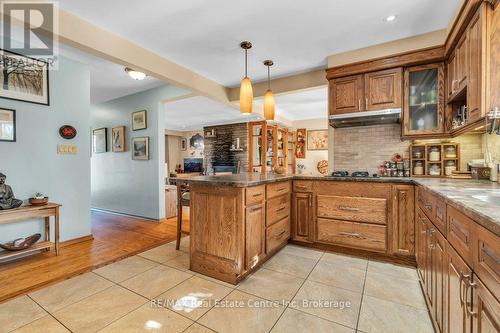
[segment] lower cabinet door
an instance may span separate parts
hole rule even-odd
[[[293,193],[292,228],[292,239],[294,240],[306,242],[314,242],[313,229],[312,200],[312,193]]]
[[[446,298],[447,280],[447,254],[446,250],[447,246],[447,242],[443,235],[438,231],[434,225],[432,225],[430,230],[432,246],[431,244],[432,280],[432,287],[433,313],[439,332],[446,332],[447,304]]]
[[[473,318],[473,333],[496,333],[500,332],[500,304],[499,302],[476,276],[474,276],[474,281],[469,286],[467,290],[467,295],[473,294],[473,302],[467,308],[468,315]]]
[[[471,318],[466,313],[465,293],[467,279],[472,278],[472,271],[468,266],[450,245],[447,250],[448,256],[448,282],[447,286],[448,314],[448,332],[452,333],[470,333],[472,328]]]
[[[266,254],[269,254],[287,242],[290,237],[290,219],[291,218],[287,217],[282,220],[266,228]]]
[[[408,256],[415,254],[414,246],[415,239],[414,200],[414,185],[392,185],[393,200],[392,237],[392,253],[402,255]]]
[[[425,290],[427,283],[426,277],[427,263],[427,255],[428,251],[427,242],[427,238],[428,228],[427,223],[422,211],[419,209],[417,214],[416,225],[416,236],[415,234],[416,242],[416,251],[417,271],[420,279]]]
[[[246,214],[245,227],[246,233],[245,256],[245,267],[247,271],[252,268],[260,262],[265,256],[265,204],[261,204],[246,208]]]

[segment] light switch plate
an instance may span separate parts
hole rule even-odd
[[[78,149],[76,145],[66,144],[60,144],[57,146],[57,150],[58,154],[71,155],[75,155],[78,153]]]

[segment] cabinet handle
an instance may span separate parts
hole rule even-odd
[[[465,306],[467,313],[467,315],[472,317],[476,315],[477,313],[473,311],[472,306],[472,291],[477,285],[476,283],[472,282],[471,281],[470,276],[467,280],[468,287],[466,288],[465,295],[465,302],[466,302]],[[468,296],[467,298],[468,292],[470,290],[471,290],[471,294],[470,292],[471,297],[471,301],[469,303],[467,300]],[[470,305],[470,309],[469,307]]]
[[[281,206],[280,208],[276,209],[276,212],[280,212],[286,209],[286,206]]]
[[[361,110],[361,99],[358,99],[358,110]]]
[[[470,278],[470,275],[466,274],[465,274],[462,272],[460,272],[460,278],[459,276],[460,286],[460,302],[463,307],[465,305],[464,300],[463,291],[467,289],[462,287],[465,286],[464,280]]]
[[[309,204],[310,205],[308,206],[313,207],[313,203],[312,196],[310,193],[308,198]]]
[[[283,230],[283,231],[276,235],[275,234],[275,239],[279,239],[280,238],[285,234],[286,230]]]
[[[298,190],[308,190],[308,187],[299,185],[295,185],[295,188]]]
[[[361,234],[357,233],[342,232],[338,233],[343,236],[345,236],[357,238],[361,238]]]
[[[258,208],[254,208],[249,212],[253,212],[251,213],[261,210],[261,207],[256,207]]]
[[[365,109],[368,110],[368,99],[366,96],[365,101]]]
[[[345,206],[339,206],[337,207],[341,210],[355,212],[357,212],[361,210],[358,208],[349,207]]]
[[[258,194],[253,194],[252,197],[255,197],[253,198],[258,197],[262,196],[262,193],[256,193]]]
[[[424,204],[425,208],[431,212],[432,212],[433,209],[431,208],[433,208],[431,204],[425,204],[425,206]]]

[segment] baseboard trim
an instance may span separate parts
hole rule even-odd
[[[92,241],[94,238],[92,234],[91,234],[89,235],[88,235],[72,239],[61,242],[61,247],[65,247],[83,242],[90,241]]]
[[[91,208],[91,211],[101,212],[106,213],[128,217],[138,219],[151,221],[156,222],[160,222],[163,220],[161,219],[157,219],[141,216],[123,213],[105,209],[99,208]]]

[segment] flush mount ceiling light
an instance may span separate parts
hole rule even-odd
[[[247,73],[247,52],[252,46],[251,42],[247,41],[240,42],[240,47],[245,50],[245,76],[241,82],[240,89],[240,110],[241,114],[245,115],[249,115],[252,113],[253,105],[253,90],[250,78],[248,78]]]
[[[270,67],[274,64],[272,60],[266,60],[263,62],[266,67],[267,65],[268,77],[268,89],[266,92],[264,99],[264,116],[266,120],[274,120],[275,116],[275,102],[274,97],[272,91],[270,87]]]
[[[390,15],[384,18],[385,23],[386,22],[391,22],[395,20],[396,20],[396,15]]]
[[[146,74],[142,72],[134,70],[126,66],[125,71],[132,79],[137,80],[143,80],[146,76]]]

